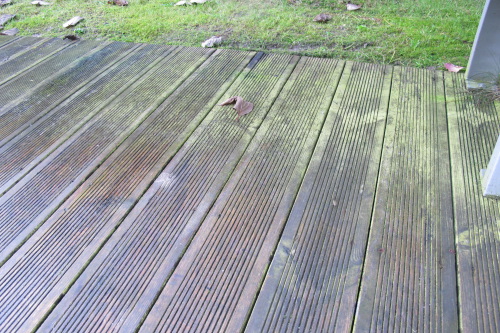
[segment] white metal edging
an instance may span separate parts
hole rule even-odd
[[[483,195],[487,197],[496,198],[500,198],[500,136],[499,136],[491,158],[489,163],[487,169],[481,170],[483,191]]]
[[[486,0],[481,19],[478,28],[467,68],[466,75],[467,87],[472,89],[479,88],[487,88],[494,87],[498,82],[500,75],[500,0]]]

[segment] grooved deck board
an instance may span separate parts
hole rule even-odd
[[[9,61],[12,57],[16,57],[17,55],[27,51],[35,44],[42,42],[39,38],[35,38],[25,37],[27,38],[22,38],[11,44],[6,46],[7,47],[0,48],[0,66],[2,66],[5,62]],[[3,76],[4,67],[0,67],[2,69],[0,72]],[[0,82],[2,79],[0,76]]]
[[[197,66],[206,59],[207,52],[199,50],[181,49],[177,48],[172,52],[167,48],[168,55],[158,60],[139,81],[127,89],[124,96],[107,108],[83,127],[6,193],[0,200],[0,261],[2,261],[41,223],[70,195],[117,146],[188,77]]]
[[[17,75],[30,69],[64,48],[71,46],[71,43],[55,38],[48,40],[35,39],[39,42],[35,43],[31,42],[32,46],[22,51],[24,52],[14,55],[16,56],[5,59],[5,62],[0,62],[0,84],[3,84]],[[26,40],[25,38],[21,38],[20,40],[10,44],[16,44]]]
[[[464,76],[460,74],[285,55],[168,46],[0,36],[0,332],[211,331],[215,332],[336,331],[496,332],[500,330],[499,203],[482,197],[479,170],[486,166],[500,128],[499,106],[465,92]],[[234,109],[215,105],[236,94],[255,104],[255,109],[236,122]]]
[[[393,79],[386,132],[375,203],[354,327],[355,332],[366,332],[383,331],[454,332],[458,331],[454,235],[448,141],[443,77],[441,72],[396,67]]]
[[[0,48],[1,48],[16,40],[17,40],[21,37],[16,37],[0,35]]]
[[[81,41],[61,50],[52,56],[34,66],[28,70],[1,84],[2,93],[0,96],[0,115],[10,108],[13,103],[22,98],[29,95],[30,91],[40,85],[46,83],[50,86],[51,83],[58,83],[54,80],[54,76],[71,64],[78,61],[80,57],[84,57],[93,51],[97,48],[102,48],[101,43]]]
[[[480,169],[486,168],[498,137],[500,126],[500,104],[490,102],[484,97],[474,97],[467,92],[463,75],[446,75],[447,104],[449,123],[451,162],[453,173],[453,183],[457,249],[459,295],[460,299],[460,327],[463,332],[500,332],[500,201],[484,198],[482,192]]]
[[[14,54],[18,52],[22,52],[24,50],[23,49],[27,48],[31,45],[34,40],[40,41],[40,39],[36,38],[32,38],[28,37],[28,38],[21,37],[14,40],[8,42],[0,46],[0,52],[1,58],[0,58],[3,63],[6,57],[8,61],[9,56]]]
[[[294,198],[330,104],[344,63],[333,60],[301,58],[290,78],[239,164],[175,270],[148,316],[140,331],[224,331],[235,332],[242,329],[258,288],[259,283]],[[281,177],[273,177],[278,171]]]
[[[299,332],[349,332],[353,320],[372,209],[385,125],[392,73],[392,68],[374,65],[348,63],[341,79],[328,116],[298,195],[251,316],[246,328],[247,332]]]
[[[76,275],[110,235],[168,161],[175,153],[226,90],[232,81],[250,60],[252,53],[232,51],[218,51],[209,59],[148,117],[106,161],[29,240],[0,270],[0,286],[4,283],[8,283],[10,287],[6,293],[0,297],[3,312],[19,305],[23,305],[23,316],[9,314],[2,326],[23,331],[30,330],[38,324],[38,320],[30,317],[39,318],[48,312],[58,296],[66,290]],[[202,49],[186,49],[191,59],[209,52]],[[44,295],[31,296],[33,291],[50,290]],[[39,255],[41,249],[46,255]],[[201,92],[198,87],[205,87]],[[6,303],[2,299],[10,299]]]
[[[134,46],[130,44],[120,43],[113,43],[85,57],[80,60],[71,68],[47,83],[42,85],[33,91],[28,96],[19,98],[14,106],[5,108],[6,111],[0,115],[0,142],[8,140],[24,129],[60,103],[66,100],[79,90],[84,85],[97,76],[100,72],[106,69],[120,59],[131,50]]]
[[[40,330],[71,331],[83,331],[88,330],[105,332],[118,329],[134,330],[153,303],[162,286],[185,249],[187,240],[191,238],[253,136],[278,94],[298,59],[282,55],[256,55],[258,63],[245,71],[221,101],[235,94],[256,102],[253,113],[237,122],[233,112],[226,108],[215,107],[155,182],[108,242],[45,322]],[[123,270],[123,274],[114,274],[118,269]]]
[[[79,91],[68,98],[62,103],[54,108],[54,105],[49,105],[50,112],[38,109],[38,113],[45,115],[25,129],[22,127],[11,140],[7,139],[0,141],[0,160],[6,161],[0,168],[0,193],[4,192],[46,156],[94,116],[104,109],[126,89],[140,78],[149,64],[158,60],[165,52],[165,48],[158,46],[147,46],[135,49]],[[115,53],[111,53],[109,57],[116,57]]]

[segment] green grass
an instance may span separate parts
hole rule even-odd
[[[337,0],[213,0],[202,5],[182,7],[172,6],[177,0],[129,0],[129,7],[120,7],[109,5],[106,0],[53,0],[51,6],[37,7],[30,4],[30,0],[13,0],[14,4],[0,9],[0,13],[16,14],[17,18],[6,25],[5,29],[17,27],[22,35],[58,37],[74,33],[85,39],[107,40],[195,46],[214,35],[221,35],[225,38],[222,47],[250,50],[282,52],[304,55],[341,58],[359,61],[442,68],[445,62],[466,66],[483,6],[484,0],[355,0],[351,2],[363,5],[361,10],[348,12],[344,2]],[[86,19],[73,29],[65,29],[61,27],[65,21],[78,14]],[[334,17],[327,23],[315,23],[312,18],[321,13],[329,13]]]

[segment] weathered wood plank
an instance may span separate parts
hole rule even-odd
[[[0,262],[5,260],[24,240],[34,230],[96,169],[136,127],[185,81],[189,76],[208,56],[206,51],[195,51],[167,48],[165,52],[166,56],[152,63],[140,80],[126,90],[123,97],[113,103],[79,130],[40,164],[25,176],[0,199]]]
[[[114,231],[118,225],[158,174],[199,124],[252,57],[253,53],[233,51],[217,51],[170,96],[159,105],[148,117],[92,175],[52,216],[0,270],[0,285],[9,285],[8,292],[0,297],[1,312],[7,312],[6,319],[0,329],[4,327],[14,330],[29,331],[38,324],[42,317],[50,311],[58,297],[70,286],[82,269]],[[182,62],[177,64],[172,61],[163,63],[163,68],[184,67],[190,63],[199,63],[199,57],[212,52],[201,48],[181,48]],[[152,75],[147,78],[148,93],[156,99],[166,87]],[[130,97],[136,100],[142,95],[136,90]],[[22,313],[9,311],[18,306],[23,308]],[[36,295],[40,290],[47,290],[43,297]],[[94,129],[94,136],[101,134]],[[138,105],[133,105],[132,110],[136,109]]]
[[[2,48],[12,42],[21,38],[20,36],[16,37],[0,35],[0,48]]]
[[[500,130],[500,103],[495,104],[483,96],[474,96],[466,91],[465,76],[457,74],[445,74],[452,171],[457,248],[458,275],[460,310],[460,329],[464,332],[500,332],[500,202],[482,197],[480,169],[486,168]]]
[[[73,66],[32,91],[28,94],[15,100],[11,105],[4,108],[5,112],[0,115],[0,140],[3,142],[7,141],[21,131],[31,125],[37,120],[55,107],[69,98],[98,76],[103,71],[111,66],[138,46],[132,44],[120,43],[113,43],[103,48],[97,49],[92,54],[83,57],[74,63]]]
[[[258,55],[238,77],[251,54],[197,49],[84,42],[0,36],[0,266],[0,331],[29,331],[45,320],[39,331],[136,330],[150,311],[143,329],[182,331],[238,331],[246,327],[247,331],[433,331],[495,332],[500,330],[500,203],[482,198],[479,169],[486,167],[500,127],[499,104],[488,103],[466,93],[462,75],[435,72],[397,67],[392,86],[383,149],[381,143],[390,74],[384,72],[383,66],[348,63],[337,89],[336,84],[342,67],[333,60],[302,59],[299,64],[288,55]],[[257,104],[254,111],[235,123],[233,110],[213,106],[231,95],[242,95]],[[280,236],[276,254],[264,281],[264,273]],[[334,91],[330,112],[325,114]],[[364,260],[361,288],[359,280]]]
[[[335,60],[325,59],[301,58],[290,79],[253,140],[239,164],[188,248],[145,321],[142,331],[220,331],[236,332],[242,329],[256,295],[268,261],[273,251],[301,181],[329,107],[344,64]]]
[[[14,56],[10,56],[4,61],[0,61],[0,85],[5,83],[24,72],[25,72],[51,57],[51,56],[72,45],[73,44],[60,39],[54,38],[49,40],[45,39],[38,39],[37,37],[38,42],[20,52]],[[19,43],[18,41],[15,42],[8,45]],[[6,48],[2,48],[0,51],[2,51]],[[24,41],[23,37],[20,41]]]
[[[444,89],[444,84],[441,72],[396,67],[391,94],[387,126],[376,196],[375,208],[370,233],[354,327],[355,332],[391,331],[454,332],[458,331],[454,236],[449,157]]]
[[[0,97],[0,115],[4,113],[14,105],[18,104],[18,101],[29,96],[33,89],[45,84],[50,84],[60,74],[73,65],[77,63],[80,58],[93,53],[105,47],[105,44],[94,42],[85,42],[75,43],[68,47],[62,49],[48,58],[44,61],[40,62],[35,66],[10,79],[3,81],[0,87],[2,90]],[[8,63],[4,65],[11,66]]]
[[[392,71],[391,67],[353,63],[348,63],[344,71],[315,151],[263,285],[246,328],[246,332],[280,332],[284,331],[325,332],[349,332],[353,321],[372,210],[385,126],[391,83]]]
[[[157,61],[159,57],[165,54],[166,48],[158,46],[147,46],[136,49],[132,48],[130,53],[117,55],[113,53],[109,54],[111,58],[116,57],[117,63],[106,69],[79,91],[69,96],[59,105],[48,104],[49,111],[36,107],[34,114],[46,114],[29,126],[22,126],[10,136],[0,142],[0,160],[6,161],[0,168],[0,193],[4,193],[9,188],[80,128],[117,98],[129,87],[140,78],[150,63]]]
[[[112,330],[134,331],[151,306],[184,250],[237,163],[297,62],[297,57],[259,54],[220,101],[237,94],[255,103],[252,113],[235,122],[235,112],[227,108],[215,107],[157,179],[89,266],[43,324],[40,330],[82,331],[89,330],[106,332]]]
[[[47,39],[34,38],[30,37],[23,37],[10,44],[0,48],[0,66],[3,66],[5,62],[10,61],[11,59],[16,57],[23,53],[31,51],[32,48],[36,48],[39,45],[47,42]],[[2,80],[1,76],[3,76],[4,67],[0,67],[1,68],[0,73],[0,83]]]

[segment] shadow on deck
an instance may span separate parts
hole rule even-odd
[[[500,128],[499,105],[477,100],[466,92],[463,74],[285,55],[149,45],[0,37],[0,332],[157,331],[269,332],[384,331],[403,332],[500,332],[500,222],[499,202],[482,198],[479,171],[486,166]],[[236,122],[234,110],[216,104],[236,94],[255,104],[254,111]]]

